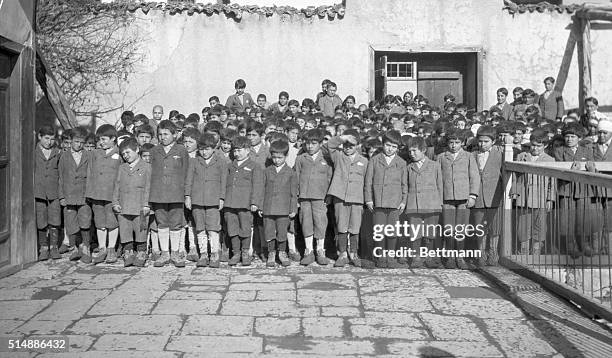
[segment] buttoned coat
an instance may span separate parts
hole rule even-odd
[[[320,151],[314,161],[308,153],[303,153],[298,156],[295,163],[295,170],[298,177],[298,195],[300,199],[306,199],[323,200],[327,194],[332,177],[333,172],[331,163],[328,162],[321,151]]]
[[[556,182],[554,178],[532,174],[522,174],[516,173],[516,178],[511,193],[517,195],[516,205],[520,207],[535,208],[545,208],[547,201],[556,201]],[[529,152],[522,152],[517,157],[517,161],[522,162],[530,162],[534,163],[541,162],[555,162],[554,158],[543,152],[534,162],[532,156]]]
[[[244,93],[242,102],[237,94],[233,94],[228,97],[225,105],[230,111],[237,112],[244,112],[246,107],[252,107],[255,103],[249,93]]]
[[[425,211],[423,212],[442,211],[442,206],[443,184],[441,168],[438,162],[425,157],[424,161],[420,169],[415,161],[407,165],[408,179],[407,181],[408,189],[405,212],[410,213]]]
[[[92,154],[88,169],[89,171],[86,192],[86,197],[96,200],[112,201],[114,185],[115,181],[110,178],[116,178],[119,167],[123,162],[123,161],[119,153],[119,149],[115,146],[108,154],[104,149],[96,149],[90,153]]]
[[[113,205],[121,205],[121,214],[126,215],[140,215],[141,211],[144,207],[149,206],[149,202],[151,177],[151,165],[140,158],[132,169],[128,163],[121,164],[118,169],[113,191],[112,199]]]
[[[218,206],[220,200],[225,199],[226,182],[228,173],[227,169],[228,163],[222,154],[214,153],[208,164],[202,156],[198,155],[194,158],[190,159],[190,167],[187,175],[185,187],[185,196],[190,196],[192,205],[207,206]]]
[[[34,186],[34,198],[53,200],[58,198],[58,194],[59,172],[58,168],[61,151],[57,148],[52,148],[48,160],[44,155],[40,146],[41,145],[37,145],[35,151],[35,163]]]
[[[262,169],[266,167],[271,164],[270,160],[271,156],[269,150],[269,146],[265,143],[262,142],[260,146],[259,151],[256,152],[253,148],[250,149],[250,153],[249,155],[250,159],[254,161],[260,165]]]
[[[594,159],[593,147],[591,145],[585,146],[579,145],[574,154],[568,146],[557,147],[554,152],[554,157],[556,161],[567,162],[573,162],[577,161],[582,162],[589,161],[593,161]],[[558,196],[571,197],[575,199],[595,196],[595,189],[593,186],[570,182],[562,180],[557,180],[558,188]]]
[[[502,117],[506,120],[510,120],[512,115],[513,110],[513,106],[509,104],[506,102],[504,102],[504,105],[500,108],[498,103],[490,107],[490,111],[494,109],[500,109],[501,109]]]
[[[151,180],[149,201],[153,203],[183,203],[185,192],[185,181],[189,166],[189,156],[184,146],[175,143],[171,148],[167,154],[162,144],[158,145],[151,149],[150,155],[151,159]]]
[[[475,204],[474,208],[496,208],[500,206],[503,196],[503,183],[502,176],[503,154],[503,148],[498,146],[493,146],[490,150],[489,155],[483,169],[480,169],[481,166],[478,157],[478,151],[473,152],[472,155],[475,159],[479,168],[480,180],[480,189]]]
[[[364,184],[364,202],[373,202],[375,208],[390,208],[397,209],[401,204],[406,202],[408,191],[408,183],[407,166],[405,161],[396,154],[389,164],[387,164],[384,153],[380,153],[373,156],[368,163]]]
[[[261,208],[263,204],[263,168],[249,157],[242,165],[238,165],[238,163],[235,159],[228,167],[228,172],[226,186],[224,207],[238,209],[250,209],[251,204]]]
[[[268,166],[264,171],[264,201],[262,210],[264,215],[276,215],[287,216],[291,213],[297,213],[297,203],[298,181],[296,172],[285,164],[277,174],[275,165]]]
[[[364,204],[364,194],[363,189],[368,160],[357,152],[353,160],[337,148],[341,143],[341,139],[337,136],[328,141],[329,157],[334,166],[333,174],[328,193],[348,203],[353,203]]]
[[[58,166],[59,176],[59,182],[58,195],[59,199],[65,199],[67,205],[82,205],[86,204],[85,195],[86,185],[88,178],[88,169],[90,158],[90,152],[83,150],[80,162],[78,166],[73,157],[70,149],[61,154]]]
[[[443,200],[467,200],[470,195],[478,196],[480,189],[480,175],[477,162],[474,156],[464,150],[460,150],[457,154],[457,158],[453,159],[453,153],[447,151],[437,156],[437,160],[440,164],[443,178]]]
[[[547,120],[554,120],[558,118],[562,118],[564,114],[564,104],[562,95],[559,91],[553,90],[546,99],[542,93],[539,97],[538,102],[541,112],[543,118]]]

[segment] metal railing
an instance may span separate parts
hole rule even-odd
[[[504,165],[505,195],[504,199],[500,263],[531,277],[561,295],[592,311],[594,315],[612,318],[612,175],[584,170],[585,163],[579,163],[582,169],[570,169],[573,163],[563,162],[526,162],[512,161],[512,149],[506,146],[506,159]],[[612,170],[612,163],[594,162],[597,171]]]

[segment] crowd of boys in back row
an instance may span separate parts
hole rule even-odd
[[[550,77],[545,80],[547,91],[535,105],[531,90],[522,91],[525,99],[506,104],[507,89],[498,89],[498,103],[488,111],[472,113],[448,95],[443,109],[431,108],[423,96],[385,97],[382,104],[374,102],[356,107],[352,95],[343,101],[335,94],[336,85],[326,79],[316,100],[305,99],[301,104],[282,91],[278,102],[268,107],[262,94],[253,102],[242,79],[235,82],[236,91],[222,107],[215,96],[210,99],[211,107],[186,117],[173,110],[165,121],[162,106],[154,106],[152,122],[144,115],[124,111],[119,126],[101,125],[93,136],[81,127],[64,131],[59,137],[50,125],[39,128],[35,167],[35,193],[40,260],[59,259],[64,252],[71,252],[70,259],[87,263],[116,262],[121,251],[125,266],[144,266],[149,256],[156,268],[169,264],[184,267],[186,258],[200,267],[219,267],[220,263],[250,265],[253,257],[266,261],[268,266],[289,265],[292,260],[308,266],[315,261],[324,266],[337,254],[334,266],[395,267],[401,266],[462,268],[496,263],[502,191],[503,141],[512,141],[519,161],[611,161],[612,122],[598,114],[594,97],[587,99],[587,113],[582,117],[570,113],[564,117],[561,96],[552,90]],[[362,228],[362,219],[375,225],[394,224],[400,220],[415,224],[486,225],[486,234],[465,243],[483,251],[483,256],[470,261],[459,258],[397,258],[385,256],[369,260],[371,253],[360,249],[360,235],[370,241],[372,224]],[[513,192],[518,206],[532,209],[519,216],[521,252],[539,254],[546,237],[546,212],[553,204],[566,211],[565,232],[586,232],[575,211],[599,204],[610,217],[609,198],[560,182],[556,191],[547,183],[542,191],[531,181],[520,177]],[[463,249],[465,241],[455,240],[453,232],[418,238],[388,237],[372,244],[389,253],[399,247]],[[568,252],[592,254],[604,248],[584,239],[568,246]],[[328,221],[332,224],[335,253],[324,252]],[[296,232],[305,248],[302,256],[296,245]],[[581,122],[590,125],[594,120],[595,130],[587,133]],[[97,253],[91,253],[92,235],[97,239]],[[592,226],[594,232],[603,228]]]

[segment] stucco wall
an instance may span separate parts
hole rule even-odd
[[[222,101],[233,92],[234,79],[243,78],[247,83],[247,91],[254,95],[265,93],[271,102],[275,100],[279,91],[287,90],[292,98],[312,97],[319,89],[322,78],[331,78],[339,85],[338,92],[342,97],[352,93],[359,103],[367,102],[369,95],[370,48],[385,50],[437,51],[468,50],[482,51],[483,97],[478,102],[486,107],[495,102],[495,90],[502,85],[511,88],[517,86],[530,87],[541,93],[543,77],[557,75],[569,34],[570,14],[542,13],[512,15],[502,10],[502,0],[387,0],[383,1],[347,0],[345,18],[335,20],[281,16],[262,17],[245,13],[239,22],[222,15],[182,14],[172,15],[159,11],[151,11],[147,14],[136,13],[138,20],[133,26],[148,39],[141,45],[147,60],[129,80],[129,91],[99,101],[150,115],[153,104],[162,103],[167,110],[178,109],[184,113],[199,112],[211,95],[218,95]],[[604,80],[612,75],[610,30],[594,30],[592,34],[593,46],[593,81],[594,93],[602,103],[609,103],[611,88]],[[564,94],[567,107],[576,107],[578,82],[575,54]],[[119,110],[105,115],[104,121],[113,122],[121,115]]]

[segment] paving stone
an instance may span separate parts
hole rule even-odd
[[[11,300],[30,300],[35,293],[36,293],[40,290],[36,288],[8,288],[0,290],[0,301]]]
[[[387,348],[390,353],[406,357],[458,357],[474,358],[481,357],[492,358],[504,356],[495,346],[486,342],[442,341],[414,341],[410,342],[395,342],[387,344]]]
[[[435,308],[446,314],[457,315],[471,315],[485,319],[495,319],[493,318],[506,319],[519,318],[523,317],[522,312],[509,301],[502,299],[488,299],[466,298],[457,298],[453,299],[431,299],[430,301]]]
[[[167,291],[162,297],[163,299],[182,300],[219,300],[223,298],[221,293],[217,292],[196,291],[192,292],[177,291],[173,290],[174,291]]]
[[[236,275],[232,276],[231,281],[233,283],[240,283],[263,282],[272,283],[279,282],[292,282],[292,278],[289,276],[280,275],[264,274],[260,275],[246,274]]]
[[[395,295],[378,294],[376,295],[363,295],[361,298],[365,310],[380,311],[401,311],[414,312],[433,311],[433,308],[428,299],[424,298],[413,298],[399,297]]]
[[[257,317],[255,320],[255,330],[257,334],[268,337],[270,336],[275,337],[280,337],[296,335],[300,332],[300,318],[286,318],[264,317]]]
[[[271,282],[273,283],[265,282],[256,282],[254,283],[232,283],[229,287],[229,291],[241,290],[245,290],[249,291],[256,290],[254,291],[271,290],[275,291],[282,290],[294,290],[296,285],[292,282]]]
[[[322,316],[335,317],[360,317],[361,313],[358,307],[321,307],[322,312],[321,313]]]
[[[130,275],[124,274],[116,274],[102,273],[94,278],[86,281],[81,284],[77,289],[92,289],[96,290],[101,289],[111,289],[117,287],[130,277]]]
[[[178,315],[182,314],[186,315],[197,314],[215,314],[219,307],[221,300],[171,300],[161,299],[152,312],[152,314],[159,314],[163,315],[167,314],[174,315]]]
[[[356,290],[325,290],[299,289],[297,296],[299,305],[316,306],[359,306],[360,302]]]
[[[371,276],[359,279],[360,292],[363,294],[382,292],[389,294],[393,293],[399,296],[406,297],[433,298],[450,297],[438,280],[432,277],[420,276],[400,276],[387,275],[383,276]]]
[[[270,353],[275,354],[296,354],[303,353],[321,356],[330,356],[353,355],[359,354],[364,355],[371,355],[375,353],[375,350],[373,342],[366,340],[350,341],[352,340],[310,340],[299,337],[297,338],[267,339],[265,348],[266,354]]]
[[[231,337],[209,336],[172,336],[166,348],[167,351],[195,352],[214,353],[218,352],[239,353],[262,353],[263,339],[259,337]]]
[[[342,318],[332,317],[313,317],[309,318],[305,318],[302,320],[302,324],[304,331],[304,335],[307,337],[323,338],[326,337],[343,337],[344,335],[343,328],[344,330],[344,321]]]
[[[490,319],[485,321],[487,331],[496,341],[501,347],[505,354],[509,357],[526,357],[550,355],[557,353],[546,341],[540,338],[537,331],[520,320],[502,319]]]
[[[208,286],[196,285],[193,285],[189,286],[178,286],[172,287],[175,289],[179,291],[188,292],[209,292],[213,291],[218,292],[223,292],[227,290],[227,286]]]
[[[16,319],[23,320],[27,320],[51,304],[53,302],[50,300],[32,300],[28,301],[20,300],[15,301],[0,301],[0,319],[5,320],[12,320]]]
[[[84,352],[90,349],[92,345],[96,338],[88,335],[82,334],[80,335],[64,335],[68,338],[69,346],[69,352]]]
[[[7,334],[9,333],[18,327],[25,323],[25,321],[19,320],[4,319],[0,319],[0,334]]]
[[[181,335],[192,335],[213,336],[217,335],[228,336],[247,336],[252,334],[254,318],[245,316],[229,316],[207,315],[190,315],[181,331]]]
[[[351,289],[357,287],[355,276],[348,274],[304,274],[299,276],[297,283],[297,288],[314,289]]]
[[[319,316],[319,307],[299,307],[294,302],[284,301],[272,301],[266,302],[258,301],[237,301],[239,304],[229,304],[224,301],[221,311],[221,315],[264,316],[300,317],[310,317]]]
[[[429,329],[429,330],[436,340],[461,341],[487,341],[484,335],[475,323],[469,317],[462,317],[442,315],[427,313],[421,313],[419,315]]]
[[[93,335],[108,334],[149,334],[168,335],[177,334],[183,324],[181,316],[173,315],[112,315],[108,316],[82,319],[77,322],[68,330],[76,334],[89,334]]]
[[[476,273],[471,271],[455,270],[432,270],[427,274],[438,278],[444,286],[469,287],[487,287],[489,286],[486,282],[482,280],[481,276]]]
[[[390,338],[414,340],[423,339],[429,339],[430,337],[424,329],[420,328],[405,326],[396,326],[374,325],[350,325],[350,330],[353,337],[362,338]]]
[[[105,351],[119,351],[130,350],[143,351],[160,352],[164,350],[164,347],[168,341],[169,337],[161,335],[126,335],[108,334],[100,337],[93,346],[93,349]]]
[[[58,353],[52,353],[39,355],[35,358],[119,358],[177,358],[181,357],[181,354],[177,352],[153,352],[143,351],[126,350],[122,351],[98,351],[80,352]]]
[[[27,335],[34,334],[60,334],[64,332],[68,326],[72,324],[74,321],[58,320],[50,321],[30,320],[23,325],[13,330],[13,333],[22,333]]]
[[[109,296],[96,303],[88,312],[89,315],[101,315],[124,314],[148,314],[156,303],[157,302],[139,301],[137,302],[123,299],[122,295],[113,293]]]
[[[75,290],[56,301],[46,309],[36,316],[36,319],[41,320],[76,320],[80,318],[97,302],[109,294],[109,290]]]
[[[189,286],[193,285],[204,286],[228,286],[230,282],[229,278],[220,278],[216,280],[207,278],[206,280],[197,280],[193,279],[183,280],[177,280],[176,283],[178,285],[182,285]],[[190,276],[191,279],[194,276]]]
[[[353,318],[349,319],[349,323],[355,325],[374,325],[397,326],[422,327],[422,325],[415,313],[388,312],[366,311],[364,313],[365,317],[361,318]]]
[[[257,291],[230,291],[225,294],[225,300],[228,301],[254,301],[257,294]]]
[[[276,301],[296,301],[296,290],[288,290],[278,291],[266,290],[264,291],[257,291],[256,300],[261,301],[269,301],[267,300]]]

